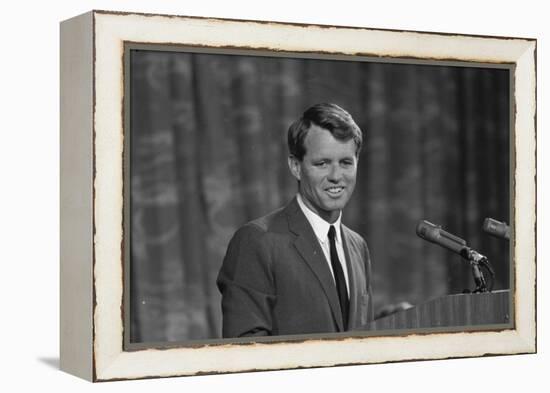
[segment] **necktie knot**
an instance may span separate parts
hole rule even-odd
[[[336,233],[335,227],[332,225],[331,225],[328,232],[328,236],[329,240],[333,241],[335,239]]]

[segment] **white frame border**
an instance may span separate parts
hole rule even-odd
[[[97,381],[211,373],[327,366],[498,354],[532,353],[536,351],[536,254],[535,250],[536,226],[536,40],[410,32],[404,32],[338,27],[135,14],[125,14],[93,11],[94,72],[93,147],[94,177],[93,219],[94,223],[93,250],[93,379]],[[299,343],[216,344],[190,348],[149,349],[124,352],[122,304],[123,292],[123,126],[123,57],[125,41],[144,43],[221,47],[250,48],[296,52],[315,52],[355,55],[515,64],[515,122],[514,126],[515,166],[513,182],[515,238],[513,253],[515,264],[515,329],[495,332],[443,333],[439,334],[321,340],[314,339]]]

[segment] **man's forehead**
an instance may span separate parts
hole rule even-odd
[[[349,154],[354,155],[356,152],[357,146],[353,138],[347,140],[343,140],[335,138],[330,131],[317,126],[313,126],[309,129],[304,142],[306,149],[306,155],[309,153],[328,153]]]

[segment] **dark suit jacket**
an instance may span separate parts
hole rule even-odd
[[[258,335],[283,335],[339,332],[343,330],[342,316],[335,284],[322,249],[308,221],[294,198],[289,205],[243,226],[235,234],[230,242],[216,283],[222,294],[223,338]],[[350,306],[348,330],[364,330],[367,323],[372,320],[373,311],[370,278],[370,260],[367,245],[361,236],[342,225],[342,236],[348,272],[350,292]]]

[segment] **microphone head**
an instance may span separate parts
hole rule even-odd
[[[454,252],[461,254],[467,248],[466,241],[445,231],[440,227],[424,219],[417,224],[416,231],[417,235],[423,239],[436,244]]]
[[[440,233],[441,227],[434,224],[425,220],[421,220],[417,225],[416,230],[416,234],[423,239],[428,241],[433,242],[440,237]]]
[[[482,229],[487,233],[493,236],[509,240],[509,226],[504,222],[500,222],[491,218],[485,218]]]

